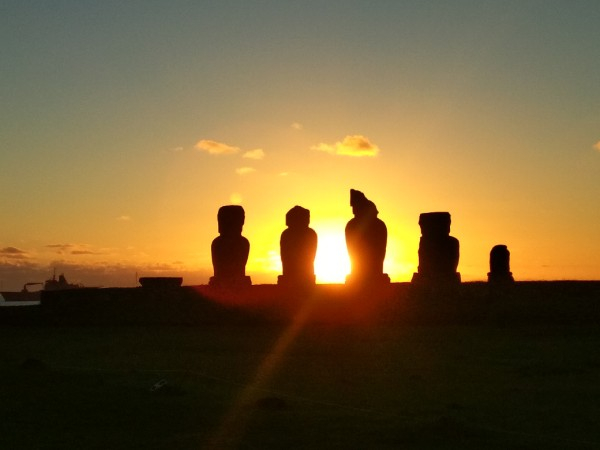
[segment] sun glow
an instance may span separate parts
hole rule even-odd
[[[318,244],[314,267],[315,267],[316,282],[321,283],[344,283],[346,277],[350,272],[350,263],[345,242],[344,233],[339,231],[333,232],[319,232],[317,229],[318,235]]]

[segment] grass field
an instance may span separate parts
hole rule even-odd
[[[28,326],[0,328],[0,449],[172,449],[235,448],[278,449],[287,448],[518,449],[600,449],[600,332],[596,326],[565,327],[557,326],[512,327],[385,325],[377,326],[294,324],[287,326],[74,327]]]

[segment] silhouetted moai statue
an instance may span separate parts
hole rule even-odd
[[[459,240],[449,235],[450,231],[451,217],[448,212],[421,213],[419,220],[421,235],[418,252],[419,258],[418,272],[413,275],[412,282],[417,284],[428,285],[435,289],[439,287],[444,288],[460,284],[460,275],[457,271],[459,259]]]
[[[313,229],[309,227],[310,221],[310,211],[299,206],[295,206],[286,213],[286,224],[288,228],[282,232],[280,240],[280,251],[282,263],[283,274],[278,277],[278,284],[282,285],[299,287],[311,285],[315,284],[314,261],[316,254],[318,237],[316,233]]]
[[[245,219],[245,213],[243,207],[238,205],[227,205],[220,208],[217,215],[219,236],[213,240],[211,247],[211,252],[214,271],[214,276],[210,278],[208,285],[222,287],[232,287],[247,286],[251,285],[251,281],[250,277],[245,275],[245,268],[248,258],[250,245],[248,240],[241,234]]]
[[[510,284],[514,282],[514,279],[510,270],[510,253],[506,245],[495,245],[490,252],[490,271],[488,274],[488,282],[492,284]]]
[[[346,243],[351,265],[351,274],[346,277],[346,284],[353,284],[369,285],[378,284],[389,284],[390,280],[388,275],[382,272],[386,252],[387,238],[387,228],[384,222],[377,217],[378,211],[374,203],[366,198],[362,192],[352,189],[350,193],[350,202],[354,216],[347,224],[345,230]]]

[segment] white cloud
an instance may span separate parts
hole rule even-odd
[[[311,147],[312,150],[323,151],[332,154],[345,156],[362,157],[374,157],[381,151],[377,145],[371,143],[365,136],[359,135],[348,135],[341,142],[339,141],[332,145],[331,144],[321,143]]]
[[[242,198],[241,194],[237,193],[232,193],[230,197],[230,200],[231,204],[235,204],[237,205],[241,204],[243,199]]]
[[[195,146],[196,149],[206,152],[212,155],[233,154],[237,153],[241,150],[237,147],[234,147],[223,143],[211,140],[200,140]]]
[[[261,160],[265,158],[265,153],[263,149],[258,148],[258,149],[251,150],[246,152],[241,156],[244,158],[257,160]]]
[[[241,175],[245,175],[256,171],[257,170],[251,167],[242,167],[235,170],[237,174]]]
[[[300,131],[304,129],[303,125],[297,122],[295,122],[291,124],[291,127],[295,130]]]

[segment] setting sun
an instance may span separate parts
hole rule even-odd
[[[322,232],[318,233],[319,238],[317,251],[315,261],[315,269],[316,279],[318,283],[344,283],[346,277],[350,272],[350,263],[346,247],[344,233],[337,231],[335,232]]]
[[[0,290],[20,291],[25,283],[44,281],[56,270],[73,283],[87,286],[134,287],[140,277],[182,277],[184,285],[205,285],[214,274],[211,245],[218,234],[217,213],[222,206],[236,205],[244,207],[243,235],[251,245],[245,269],[253,284],[276,284],[282,273],[280,238],[286,227],[286,214],[295,204],[311,211],[309,225],[319,235],[315,271],[317,283],[344,283],[351,270],[343,232],[353,216],[349,190],[358,190],[373,202],[388,231],[383,271],[393,283],[410,282],[418,268],[419,216],[427,212],[451,213],[451,235],[460,241],[459,271],[463,282],[488,280],[490,249],[501,243],[511,250],[511,269],[519,280],[600,280],[599,198],[600,190],[600,123],[598,115],[600,62],[593,42],[600,41],[599,2],[551,2],[482,2],[369,2],[369,8],[335,0],[328,2],[247,2],[187,2],[185,9],[164,1],[144,3],[143,15],[129,2],[79,2],[76,9],[61,1],[49,11],[32,2],[2,2],[2,65],[3,119],[0,123],[0,191]],[[366,24],[371,33],[356,33]]]

